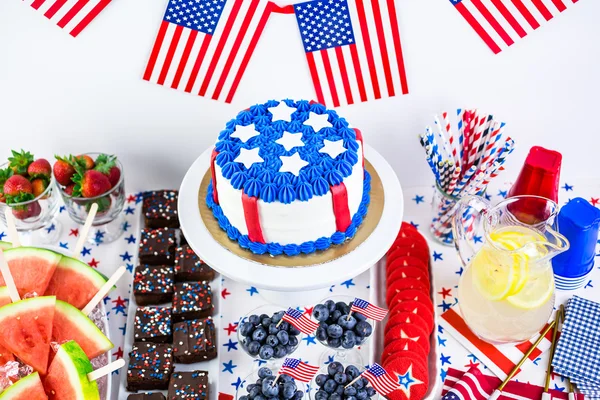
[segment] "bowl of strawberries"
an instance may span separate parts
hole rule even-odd
[[[125,189],[123,167],[116,156],[102,153],[88,153],[80,155],[55,156],[56,160],[53,167],[53,174],[69,215],[76,223],[84,225],[92,205],[97,203],[98,209],[93,221],[88,241],[96,244],[112,242],[122,235],[122,212],[125,201]]]
[[[56,190],[51,164],[45,158],[36,158],[29,152],[22,150],[18,152],[13,150],[11,155],[6,163],[0,165],[0,218],[5,226],[6,224],[5,212],[7,207],[10,207],[17,231],[26,232],[38,231],[43,242],[52,242],[59,233],[59,225],[54,219],[59,207],[59,196]]]

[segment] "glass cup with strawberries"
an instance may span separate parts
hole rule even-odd
[[[123,167],[114,155],[108,155],[101,153],[88,153],[77,156],[57,157],[53,168],[53,173],[70,217],[78,224],[84,224],[93,203],[98,204],[98,210],[89,233],[88,242],[97,244],[102,243],[109,243],[120,237],[124,231],[123,226],[124,219],[122,213],[125,201],[125,189]]]
[[[59,196],[56,189],[51,164],[45,159],[41,158],[35,159],[31,153],[21,150],[20,152],[12,151],[12,155],[5,164],[0,165],[0,219],[6,227],[5,211],[9,206],[18,232],[33,232],[36,233],[28,238],[34,243],[48,243],[55,242],[59,235],[61,226],[55,218],[59,207]],[[9,240],[2,235],[1,240]]]

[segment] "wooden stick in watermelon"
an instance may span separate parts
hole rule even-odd
[[[102,377],[108,375],[126,365],[124,359],[119,359],[107,364],[107,365],[87,374],[88,380],[93,381],[97,380]]]
[[[80,232],[79,238],[73,251],[73,255],[78,258],[87,239],[88,234],[98,209],[98,203],[93,203],[89,211],[88,216],[82,229]]]
[[[126,266],[121,266],[112,275],[89,302],[82,310],[83,314],[88,315],[91,313],[96,306],[108,293],[120,278],[122,277],[126,270]]]
[[[12,243],[12,247],[20,247],[21,245],[19,238],[11,208],[6,206],[5,211],[5,216],[9,239]]]
[[[10,298],[13,303],[17,301],[22,300],[21,299],[14,281],[13,277],[11,273],[7,262],[4,255],[4,253],[0,248],[0,272],[4,280],[9,293]]]

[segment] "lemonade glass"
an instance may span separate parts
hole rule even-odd
[[[518,196],[507,199],[495,206],[478,196],[467,196],[459,202],[453,225],[456,248],[465,267],[459,282],[458,293],[460,311],[469,328],[480,338],[494,344],[523,342],[538,333],[548,321],[554,306],[554,278],[550,259],[569,248],[568,240],[558,232],[557,222],[558,206],[551,200],[535,196]]]

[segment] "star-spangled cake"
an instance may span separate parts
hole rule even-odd
[[[240,112],[220,133],[211,157],[211,179],[206,200],[221,228],[242,247],[258,254],[297,256],[327,249],[332,245],[339,245],[352,238],[366,215],[370,197],[370,177],[364,166],[362,135],[358,129],[351,128],[346,120],[320,104],[307,101],[272,100]]]

